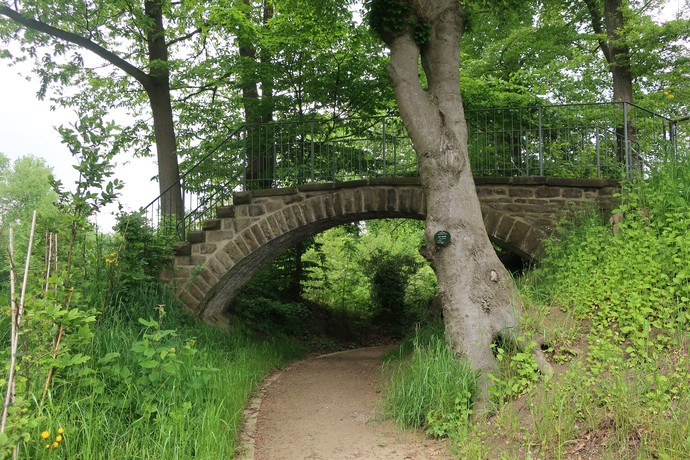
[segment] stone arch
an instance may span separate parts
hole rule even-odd
[[[254,220],[231,238],[217,245],[213,253],[207,256],[204,264],[187,284],[181,297],[187,308],[200,313],[206,322],[215,323],[223,320],[223,313],[239,290],[261,269],[290,247],[309,237],[339,225],[364,220],[383,218],[400,218],[425,219],[426,203],[420,186],[365,186],[307,193],[301,199],[293,201],[295,197],[284,199],[288,203]]]
[[[206,253],[204,264],[193,270],[179,295],[187,308],[201,315],[206,322],[217,324],[225,320],[225,312],[239,290],[258,272],[286,250],[304,239],[339,225],[364,220],[384,218],[406,218],[422,220],[426,218],[426,201],[420,186],[414,185],[365,185],[358,187],[345,187],[278,195],[280,199],[264,200],[264,207],[271,211],[262,214],[227,239],[219,241]],[[530,258],[538,233],[523,221],[487,207],[484,211],[487,230],[491,239],[501,246],[514,251],[521,256]],[[251,198],[244,206],[252,206]]]

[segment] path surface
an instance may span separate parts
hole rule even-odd
[[[268,380],[249,412],[245,436],[245,458],[259,460],[296,460],[300,459],[321,460],[352,459],[372,460],[419,459],[452,459],[443,443],[428,439],[422,433],[404,432],[397,428],[393,422],[382,417],[381,396],[379,392],[381,357],[390,347],[372,347],[314,357],[296,363]]]

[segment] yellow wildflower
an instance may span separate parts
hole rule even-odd
[[[55,441],[56,442],[53,442],[52,446],[53,448],[57,448],[59,446],[59,442]]]
[[[59,427],[57,431],[60,435],[64,434],[65,431],[64,428],[60,427],[60,429]]]
[[[61,435],[57,435],[59,436],[56,436],[55,441],[59,443],[60,442],[64,439],[63,438]]]
[[[46,439],[50,436],[50,432],[46,430],[41,433],[41,437],[42,439]]]

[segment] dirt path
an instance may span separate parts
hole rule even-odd
[[[428,439],[423,434],[401,431],[389,420],[383,420],[380,404],[381,396],[379,392],[381,357],[389,347],[373,347],[320,356],[300,361],[268,379],[248,411],[244,439],[245,449],[243,458],[259,460],[286,460],[309,459],[329,460],[342,459],[452,459],[443,443]]]

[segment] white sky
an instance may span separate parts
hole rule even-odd
[[[12,159],[30,154],[44,159],[53,170],[54,176],[70,189],[79,176],[73,168],[74,160],[69,151],[61,142],[61,138],[54,127],[75,122],[76,115],[69,111],[51,111],[49,101],[40,101],[35,97],[39,87],[39,80],[28,81],[18,74],[18,70],[7,66],[6,62],[0,60],[0,151]],[[135,210],[147,204],[159,195],[157,182],[149,180],[157,174],[156,158],[128,158],[123,155],[116,159],[117,168],[114,176],[123,181],[125,185],[120,200],[126,210]],[[97,217],[98,224],[102,231],[110,231],[115,221],[113,213],[117,211],[117,206],[110,206]],[[30,75],[29,66],[21,69],[24,75]]]

